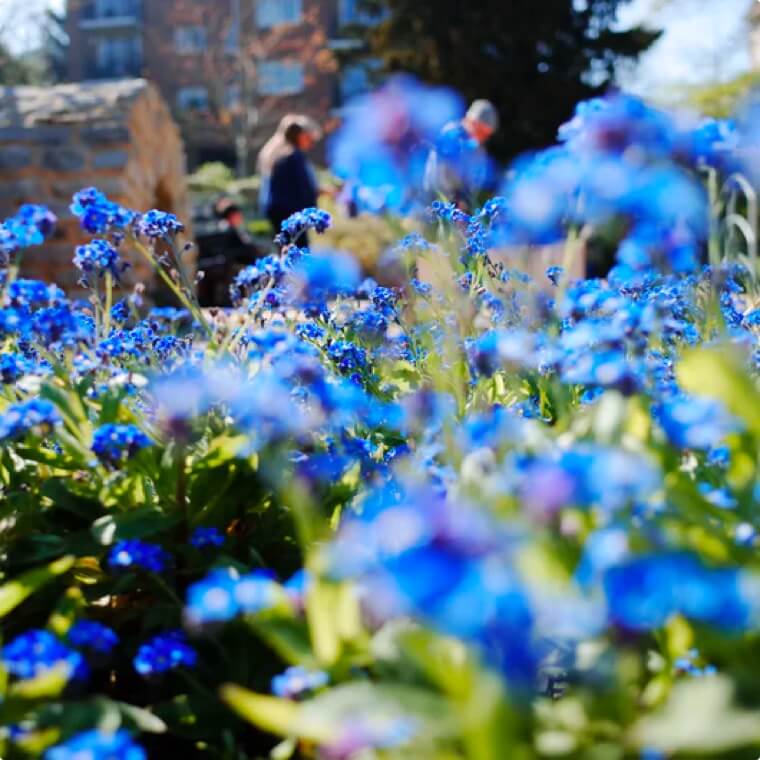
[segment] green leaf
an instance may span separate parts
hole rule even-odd
[[[158,734],[167,732],[167,727],[166,723],[153,713],[146,709],[125,703],[120,702],[115,704],[125,718],[140,732]]]
[[[743,710],[732,706],[733,696],[733,687],[729,679],[721,676],[685,680],[675,686],[669,700],[662,710],[639,721],[632,731],[630,738],[636,746],[658,749],[666,753],[691,753],[711,756],[729,749],[757,744],[760,740],[760,712]]]
[[[289,663],[316,667],[317,663],[312,653],[308,632],[301,620],[271,619],[251,616],[248,622],[252,629],[282,658]]]
[[[118,540],[142,538],[168,530],[175,526],[181,519],[179,515],[169,515],[154,509],[141,509],[124,514],[111,514],[103,516],[94,522],[91,527],[91,532],[96,541],[103,546],[110,546]]]
[[[45,567],[32,570],[0,587],[0,618],[5,616],[32,594],[57,577],[67,572],[74,565],[75,557],[67,556],[53,562]]]
[[[296,703],[286,700],[254,693],[235,685],[227,684],[221,688],[221,698],[226,703],[239,715],[247,721],[268,732],[285,737],[297,734],[303,736],[298,729],[298,717],[299,707]],[[320,740],[326,738],[321,735]]]
[[[331,666],[339,659],[345,643],[357,643],[363,634],[359,605],[354,589],[348,584],[338,584],[315,581],[309,588],[306,601],[307,615],[313,648],[319,662],[325,666]]]
[[[384,725],[391,721],[411,717],[418,725],[418,735],[428,739],[455,735],[459,724],[456,716],[444,698],[424,689],[403,684],[375,684],[368,682],[355,682],[336,687],[300,704],[254,693],[233,685],[227,685],[222,688],[222,699],[242,717],[262,729],[285,738],[296,736],[319,745],[334,740],[358,718]]]
[[[69,665],[62,664],[50,669],[31,679],[21,681],[12,685],[9,691],[9,701],[17,700],[30,701],[53,699],[59,696],[68,682],[70,675]]]
[[[677,378],[680,385],[687,391],[696,395],[705,396],[719,400],[724,404],[729,411],[744,421],[754,434],[760,435],[760,392],[745,368],[741,355],[735,351],[727,348],[697,349],[686,353],[677,368]]]

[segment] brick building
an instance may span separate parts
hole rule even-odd
[[[244,134],[250,137],[241,143],[249,168],[259,147],[275,129],[282,115],[294,111],[307,113],[329,128],[345,98],[366,86],[366,75],[358,68],[339,71],[334,51],[351,43],[339,36],[341,28],[368,21],[357,7],[357,0],[68,0],[67,25],[70,38],[69,77],[75,81],[143,76],[153,81],[172,107],[186,142],[190,168],[209,160],[221,160],[233,165]]]

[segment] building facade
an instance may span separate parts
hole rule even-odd
[[[355,0],[68,0],[67,25],[71,43],[69,49],[69,78],[74,81],[144,77],[153,81],[172,108],[184,136],[191,168],[207,161],[220,160],[232,165],[243,160],[251,169],[256,153],[284,114],[294,111],[310,115],[329,130],[334,123],[341,103],[367,86],[364,72],[355,68],[339,71],[335,52],[352,42],[340,37],[340,29],[366,21]]]

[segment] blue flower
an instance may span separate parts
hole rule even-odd
[[[290,287],[295,297],[302,303],[314,302],[321,304],[334,296],[354,293],[360,281],[360,271],[356,260],[348,255],[335,252],[320,252],[302,257],[296,264],[290,277]]]
[[[165,239],[170,238],[185,229],[184,226],[174,214],[153,209],[138,217],[135,225],[135,229],[137,233],[151,239]]]
[[[93,437],[92,450],[100,461],[110,466],[119,466],[132,457],[140,450],[153,445],[151,439],[133,424],[106,424],[96,430]]]
[[[741,427],[739,421],[727,412],[720,402],[705,398],[680,396],[663,402],[654,409],[654,414],[671,442],[681,448],[701,449],[708,450],[719,444],[728,434],[739,431]]]
[[[329,681],[329,675],[323,671],[310,671],[300,666],[288,667],[283,673],[272,678],[271,689],[278,698],[293,699],[304,694],[325,687]]]
[[[185,634],[180,631],[173,631],[158,635],[139,647],[137,654],[133,661],[135,670],[142,676],[150,676],[167,672],[180,667],[187,667],[192,668],[196,664],[198,656],[196,650],[188,644]]]
[[[135,539],[119,541],[110,551],[108,561],[109,566],[114,570],[130,569],[137,568],[156,573],[161,573],[168,564],[170,557],[160,546]]]
[[[92,234],[103,234],[111,230],[124,230],[132,223],[136,215],[133,211],[124,208],[113,202],[108,200],[106,196],[94,187],[90,187],[77,192],[70,207],[71,212],[78,218],[84,230]]]
[[[461,117],[463,110],[461,99],[449,89],[431,87],[403,74],[390,78],[380,90],[352,101],[346,109],[341,126],[328,145],[329,163],[334,174],[346,181],[352,200],[358,208],[373,212],[406,210],[418,200],[414,197],[422,187],[430,146],[437,138],[445,125]]]
[[[112,307],[111,314],[111,319],[116,323],[124,323],[129,320],[130,312],[127,302],[122,300],[118,302]]]
[[[50,210],[43,206],[27,204],[22,206],[17,213],[0,224],[0,264],[7,265],[9,257],[21,249],[35,245],[41,244],[52,234],[58,219]]]
[[[314,229],[319,234],[323,233],[331,226],[332,220],[329,213],[318,208],[310,207],[292,215],[282,222],[280,230],[274,241],[279,245],[285,246],[297,243],[302,234],[310,229]]]
[[[112,629],[95,621],[81,620],[72,625],[67,634],[67,640],[74,647],[87,649],[102,653],[109,653],[119,643],[119,638]]]
[[[325,329],[313,322],[308,322],[304,323],[300,323],[296,328],[296,334],[303,339],[313,341],[320,341],[325,335]]]
[[[377,341],[382,339],[386,334],[388,327],[388,319],[381,313],[372,309],[358,311],[353,314],[346,325],[361,338],[370,341]]]
[[[62,418],[53,404],[45,399],[35,399],[31,401],[10,405],[0,417],[0,441],[20,439],[30,432],[42,435],[46,435],[57,425],[61,424]]]
[[[280,597],[280,590],[269,574],[264,571],[257,571],[241,576],[231,570],[217,570],[213,571],[204,579],[190,586],[187,592],[187,604],[185,612],[189,622],[195,625],[228,621],[240,614],[258,612],[273,607]]]
[[[330,358],[336,365],[341,372],[345,374],[350,374],[357,370],[362,370],[366,368],[367,362],[367,358],[366,353],[363,348],[349,341],[341,340],[330,344],[327,349],[327,353]]]
[[[399,293],[392,288],[382,287],[376,287],[370,295],[371,301],[379,313],[386,317],[390,317],[394,315],[396,310],[396,305],[399,299]]]
[[[113,245],[106,240],[96,239],[85,245],[78,246],[73,261],[75,267],[81,271],[85,276],[89,274],[101,277],[108,271],[117,280],[127,265],[121,259],[119,253]]]
[[[218,547],[223,545],[225,541],[223,534],[215,527],[199,527],[194,530],[189,542],[196,548],[204,548],[210,546]]]
[[[519,480],[519,493],[523,504],[537,515],[547,516],[566,506],[573,506],[589,508],[600,507],[609,511],[617,511],[625,506],[649,500],[661,485],[662,476],[653,462],[641,454],[588,443],[581,443],[568,450],[547,456],[525,461],[518,459],[515,465],[521,473]]]
[[[23,355],[10,353],[0,354],[0,381],[4,384],[11,384],[16,382],[27,372],[30,367],[30,363]]]
[[[108,733],[97,730],[92,730],[77,734],[64,743],[55,746],[47,750],[44,755],[44,760],[147,760],[147,755],[143,748],[133,742],[129,734],[125,730],[120,730],[114,733]]]
[[[632,630],[647,630],[661,628],[672,615],[679,613],[688,618],[731,630],[741,629],[750,623],[753,612],[750,599],[744,596],[741,572],[730,568],[708,568],[691,554],[673,553],[638,557],[606,571],[603,583],[612,621]]]
[[[25,279],[17,279],[8,287],[8,296],[11,306],[18,307],[26,307],[30,309],[57,305],[65,301],[64,293],[57,286],[46,283],[42,281]]]
[[[87,666],[81,653],[68,648],[54,635],[48,631],[33,629],[19,636],[2,648],[2,660],[5,667],[10,674],[21,679],[30,679],[62,664],[67,665],[69,677],[80,681],[88,676]]]

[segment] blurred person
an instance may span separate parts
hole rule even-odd
[[[271,223],[275,233],[279,232],[282,222],[294,213],[317,205],[318,187],[316,175],[306,155],[321,136],[321,128],[307,116],[290,115],[283,118],[274,136],[262,149],[259,159],[259,170],[261,174],[262,190],[260,199],[262,210]]]
[[[473,102],[462,120],[447,124],[439,134],[427,160],[423,182],[425,192],[431,200],[443,198],[467,210],[480,192],[490,189],[494,176],[491,160],[483,147],[499,127],[499,117],[496,108],[490,101],[480,99]]]
[[[206,233],[197,235],[199,251],[198,269],[204,273],[198,287],[198,295],[201,305],[205,307],[229,306],[229,282],[240,269],[255,262],[262,254],[246,230],[245,220],[242,208],[233,200],[227,196],[222,196],[213,204],[213,214],[216,224]]]
[[[242,263],[249,264],[260,257],[260,253],[247,231],[243,212],[241,207],[229,197],[224,196],[215,203],[214,212],[227,239],[229,249],[235,260]]]
[[[291,125],[299,122],[299,115],[291,113],[282,117],[275,132],[262,147],[257,158],[257,172],[260,179],[259,202],[259,212],[266,217],[269,200],[269,186],[272,167],[278,156],[282,154],[286,147],[285,133]]]

